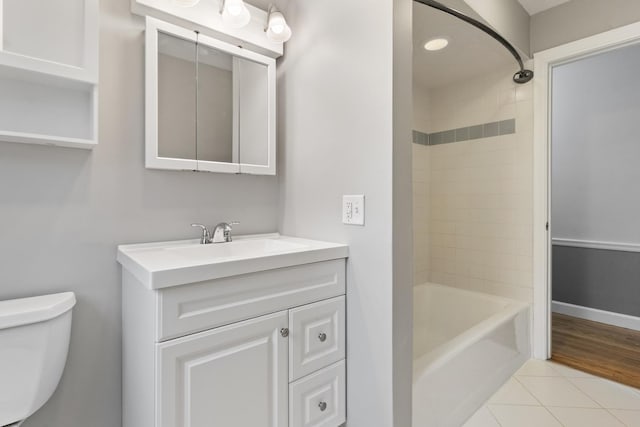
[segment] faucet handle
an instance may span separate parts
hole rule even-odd
[[[227,223],[229,226],[239,225],[241,223],[238,221],[231,221]]]
[[[202,236],[200,242],[202,244],[206,244],[210,243],[211,239],[210,234],[207,228],[207,227],[202,224],[199,224],[195,223],[190,225],[193,227],[200,227],[202,230]]]

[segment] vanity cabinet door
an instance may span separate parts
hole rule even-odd
[[[280,312],[162,343],[157,345],[157,396],[156,407],[158,427],[288,427],[288,335],[281,330],[288,327],[288,317],[286,312]]]

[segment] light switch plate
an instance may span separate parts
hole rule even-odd
[[[364,195],[344,195],[343,199],[342,220],[344,224],[355,225],[364,225],[364,211],[365,207],[364,202]]]

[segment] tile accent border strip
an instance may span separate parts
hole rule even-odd
[[[493,122],[455,129],[432,133],[426,133],[414,130],[413,133],[413,143],[424,145],[435,145],[472,140],[498,136],[512,134],[516,133],[516,124],[515,119],[502,120],[504,121]]]

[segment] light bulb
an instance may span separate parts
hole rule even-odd
[[[286,42],[291,38],[292,32],[290,28],[287,24],[285,19],[282,13],[278,11],[274,11],[269,14],[267,29],[267,36],[271,41],[278,42]]]
[[[221,13],[223,22],[231,28],[241,28],[247,25],[251,19],[250,13],[243,1],[244,0],[225,0],[223,8]]]
[[[198,4],[200,0],[173,0],[173,2],[182,7],[192,7]]]

